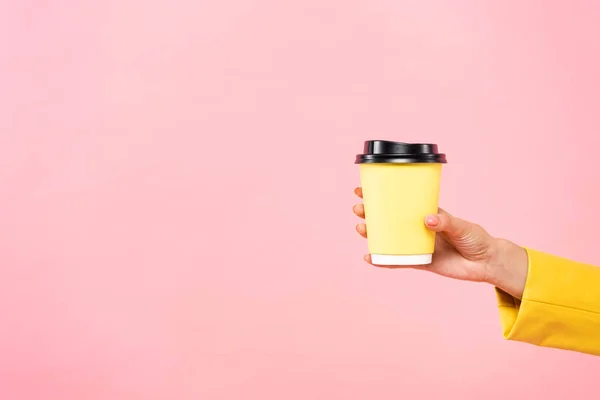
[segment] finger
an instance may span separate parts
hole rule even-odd
[[[365,213],[363,204],[355,204],[357,205],[353,206],[353,211],[357,216],[361,218],[365,218]]]
[[[452,215],[443,209],[442,208],[438,208],[438,213],[441,214],[445,214],[451,216],[452,216]]]
[[[438,239],[442,241],[442,242],[449,243],[449,238],[445,235],[438,235],[436,236],[436,240]],[[443,209],[439,207],[438,212],[440,214],[442,214],[447,215],[451,217],[452,215]],[[426,226],[427,224],[427,219],[426,221]]]
[[[427,215],[425,218],[425,225],[430,229],[436,232],[440,232],[440,221],[441,223],[440,218],[442,214],[430,214],[432,215]]]
[[[436,232],[443,232],[451,238],[455,238],[463,236],[471,230],[473,224],[463,220],[456,218],[445,212],[426,216],[425,223],[428,228]]]
[[[358,224],[356,227],[357,232],[362,236],[362,237],[367,238],[367,229],[365,224]]]
[[[363,192],[361,187],[356,187],[358,188],[355,188],[354,192],[359,198],[363,198]]]

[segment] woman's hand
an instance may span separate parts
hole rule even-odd
[[[495,238],[490,235],[480,226],[457,218],[440,209],[438,214],[425,216],[424,224],[431,230],[437,232],[436,237],[435,250],[432,263],[426,266],[411,266],[410,268],[430,271],[451,278],[463,280],[490,283],[517,298],[522,297],[528,270],[528,258],[525,250],[515,244],[505,240]],[[353,209],[354,213],[361,218],[365,217],[363,204],[356,204]],[[362,223],[357,225],[356,229],[361,236],[367,238],[367,226]],[[362,199],[362,188],[356,188],[355,193]],[[371,255],[366,255],[365,260],[371,264]],[[388,265],[379,267],[390,268]],[[404,267],[390,267],[394,268],[406,268]]]

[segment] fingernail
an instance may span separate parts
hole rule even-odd
[[[434,227],[438,225],[439,223],[439,218],[435,215],[430,215],[425,218],[426,225]]]

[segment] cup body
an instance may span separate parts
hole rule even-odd
[[[368,237],[368,247],[374,264],[385,265],[419,265],[431,263],[435,245],[436,233],[426,228],[424,220],[426,215],[438,213],[442,163],[360,163],[360,177],[363,195]]]

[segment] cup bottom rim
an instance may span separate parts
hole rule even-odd
[[[399,255],[381,254],[371,254],[371,260],[373,264],[378,265],[397,265],[401,266],[414,265],[424,265],[431,264],[432,260],[432,254]]]

